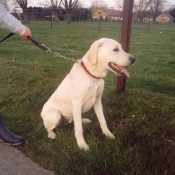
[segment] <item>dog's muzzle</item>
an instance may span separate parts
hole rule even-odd
[[[130,65],[134,63],[136,59],[136,58],[131,56],[129,59],[130,61]]]

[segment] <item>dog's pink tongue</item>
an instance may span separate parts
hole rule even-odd
[[[128,78],[130,75],[128,71],[127,68],[123,67],[122,66],[122,71]]]

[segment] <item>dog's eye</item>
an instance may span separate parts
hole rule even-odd
[[[118,52],[119,50],[120,49],[117,48],[113,49],[113,51]]]

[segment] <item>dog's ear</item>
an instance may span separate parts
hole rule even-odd
[[[87,53],[87,57],[88,61],[92,64],[90,65],[95,65],[97,63],[98,57],[98,52],[99,46],[100,48],[103,44],[103,42],[101,42],[98,40],[94,42],[91,46]]]

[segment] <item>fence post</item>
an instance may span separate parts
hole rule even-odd
[[[50,23],[51,21],[50,26],[51,24],[51,28],[52,30],[52,25],[53,19],[51,15]]]
[[[134,0],[124,0],[123,9],[123,19],[122,23],[121,38],[121,43],[122,47],[125,52],[129,52],[130,42],[131,28],[132,22],[132,18],[133,8]],[[118,77],[117,86],[117,91],[120,92],[124,92],[126,87],[126,76],[121,76],[123,77]]]

